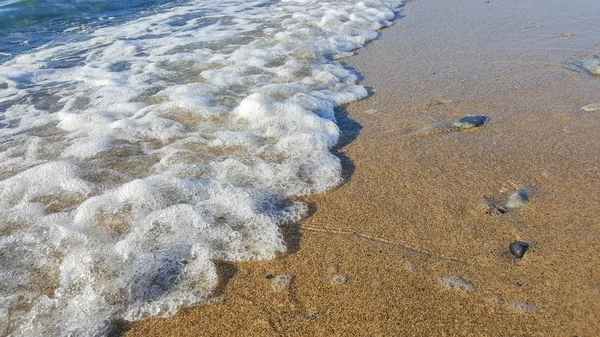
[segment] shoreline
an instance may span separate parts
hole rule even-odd
[[[448,1],[419,0],[407,3],[395,24],[344,63],[361,73],[364,85],[374,89],[371,97],[344,107],[349,116],[341,121],[357,134],[345,135],[340,150],[352,176],[337,190],[306,198],[314,213],[300,224],[284,227],[291,252],[274,260],[220,265],[222,275],[228,276],[216,292],[224,298],[220,303],[183,309],[171,319],[153,318],[133,323],[124,336],[258,336],[274,335],[315,336],[451,335],[496,336],[592,336],[600,333],[600,304],[593,301],[600,293],[600,223],[597,211],[600,204],[598,152],[600,115],[579,111],[582,106],[600,101],[600,79],[584,72],[577,65],[583,58],[600,52],[596,18],[600,5],[587,0],[568,5],[554,0],[539,9],[536,1]],[[530,202],[525,208],[499,215],[486,214],[487,202],[501,203],[521,185],[530,193]],[[468,114],[485,114],[491,120],[476,130],[455,131],[451,127],[453,120]],[[518,239],[532,244],[522,261],[508,256],[508,245]],[[283,280],[284,287],[273,289],[274,280]]]

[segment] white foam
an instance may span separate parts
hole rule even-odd
[[[2,209],[10,209],[12,205],[20,205],[31,202],[35,202],[36,199],[58,195],[73,194],[79,194],[86,197],[91,191],[90,184],[80,179],[78,169],[75,165],[65,162],[52,162],[36,166],[26,171],[0,182],[0,201],[8,207]]]
[[[273,258],[286,249],[279,225],[299,220],[307,213],[305,204],[289,201],[291,197],[327,191],[341,183],[341,161],[330,152],[340,137],[333,108],[367,96],[355,73],[336,61],[378,36],[375,30],[391,24],[401,0],[328,0],[238,1],[196,0],[124,24],[90,31],[77,29],[88,37],[64,44],[49,44],[0,65],[0,107],[6,107],[0,130],[0,280],[0,314],[11,311],[11,323],[0,320],[0,333],[10,328],[12,336],[104,335],[113,319],[135,320],[152,315],[171,315],[184,305],[208,302],[218,279],[212,259],[238,261]]]

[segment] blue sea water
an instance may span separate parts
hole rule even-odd
[[[85,28],[90,29],[122,23],[137,16],[150,14],[169,6],[175,6],[186,1],[152,0],[117,0],[113,1],[105,0],[1,0],[0,5],[0,63],[9,59],[13,56],[44,44],[54,41],[65,41],[76,38],[77,28],[81,29]],[[71,33],[67,30],[75,28]]]
[[[61,0],[0,1],[0,336],[101,336],[109,332],[111,322],[174,314],[181,306],[214,301],[212,291],[219,281],[213,260],[240,261],[270,259],[287,248],[279,226],[302,219],[308,209],[296,197],[329,190],[342,183],[340,159],[331,153],[340,135],[333,108],[368,95],[355,73],[337,61],[378,36],[377,30],[391,24],[402,0],[131,0],[127,1]]]

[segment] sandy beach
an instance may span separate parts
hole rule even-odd
[[[337,152],[345,166],[346,182],[334,191],[306,198],[312,213],[303,222],[283,227],[290,253],[269,261],[220,264],[221,285],[215,291],[218,303],[182,309],[175,317],[147,319],[130,325],[124,335],[130,337],[209,336],[600,336],[600,112],[583,112],[580,107],[600,101],[600,79],[581,67],[581,60],[600,53],[600,3],[594,0],[563,1],[559,0],[413,0],[406,4],[394,26],[381,31],[381,37],[343,61],[362,75],[361,83],[371,89],[371,97],[338,109],[339,124],[344,134]],[[467,115],[485,115],[490,119],[480,128],[459,131],[452,126],[454,120]],[[519,188],[527,194],[530,202],[524,207],[504,212],[504,201]],[[514,259],[507,248],[513,241],[524,241],[530,245],[523,259]]]

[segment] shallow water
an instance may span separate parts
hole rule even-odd
[[[6,0],[0,2],[0,64],[22,53],[26,53],[33,48],[49,43],[65,42],[77,39],[85,38],[85,33],[97,28],[119,24],[141,15],[149,15],[163,9],[170,8],[186,1],[149,0],[115,1],[98,0],[72,1],[58,0],[54,1],[44,0]]]
[[[3,19],[0,76],[0,301],[0,335],[27,336],[104,335],[112,320],[135,320],[154,315],[170,315],[184,305],[207,301],[218,280],[214,260],[240,261],[271,258],[286,248],[278,225],[298,220],[307,212],[303,204],[290,201],[291,197],[326,191],[341,183],[341,163],[330,151],[340,137],[333,110],[337,106],[367,96],[365,88],[356,84],[358,76],[335,61],[378,36],[376,30],[392,23],[400,1],[240,1],[191,1],[85,2],[3,1],[0,6]]]

